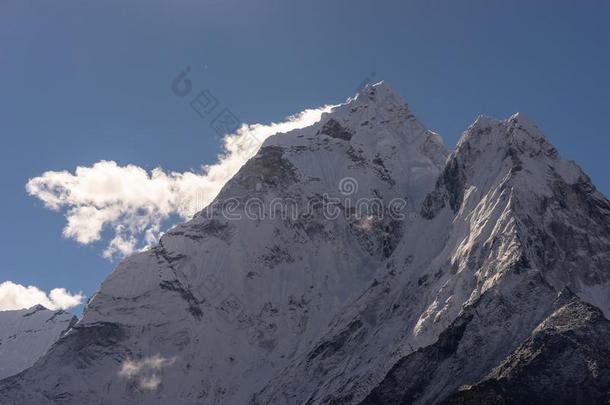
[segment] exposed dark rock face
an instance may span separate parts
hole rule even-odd
[[[236,177],[241,185],[245,188],[251,190],[257,189],[257,184],[262,184],[273,187],[290,185],[298,180],[297,172],[295,168],[288,160],[284,158],[284,148],[277,146],[264,146],[259,151],[257,155],[249,160],[240,170]]]
[[[421,214],[424,218],[431,219],[435,217],[438,212],[448,204],[454,213],[458,211],[462,202],[464,190],[465,175],[457,157],[454,155],[448,159],[446,166],[437,182],[436,189],[426,197],[422,205]]]
[[[524,241],[530,250],[534,252],[533,259],[538,267],[548,270],[563,286],[576,279],[587,285],[599,284],[610,280],[610,252],[606,248],[610,240],[610,204],[591,184],[587,178],[582,178],[570,185],[558,178],[550,183],[552,196],[543,198],[534,212],[525,212],[528,208],[519,203],[515,203],[515,208],[521,212],[524,218],[524,234],[532,235]],[[547,226],[542,229],[531,219],[537,217]]]
[[[160,288],[166,290],[178,293],[183,300],[187,303],[188,307],[188,311],[197,319],[201,319],[203,313],[199,305],[199,301],[195,298],[193,294],[188,287],[183,286],[179,280],[173,280],[169,281],[163,281],[159,284]]]
[[[610,396],[610,323],[597,308],[583,302],[566,290],[555,302],[556,310],[538,324],[527,338],[515,341],[505,340],[502,346],[492,349],[483,336],[473,336],[477,329],[476,322],[489,324],[489,320],[480,319],[483,305],[479,304],[469,309],[441,334],[437,342],[399,360],[392,368],[380,384],[362,401],[360,405],[439,403],[446,405],[464,405],[493,404],[502,405],[541,404],[607,404]],[[475,370],[483,363],[492,364],[489,351],[509,352],[494,370],[487,369],[485,374]],[[441,392],[448,387],[452,387],[449,394],[429,394],[436,392]],[[468,353],[472,355],[469,360],[463,356]],[[511,317],[509,311],[501,315]]]
[[[346,329],[332,339],[323,342],[314,349],[308,356],[308,360],[310,361],[320,356],[323,359],[341,350],[349,339],[353,339],[356,333],[364,324],[359,320],[354,320]]]
[[[420,397],[427,387],[433,381],[434,376],[442,362],[454,355],[462,339],[467,325],[472,319],[472,315],[468,314],[459,318],[446,330],[440,336],[437,342],[402,359],[389,371],[382,383],[373,390],[359,405],[395,404],[410,404]]]
[[[230,242],[232,235],[230,224],[227,220],[222,221],[214,218],[207,218],[214,213],[210,207],[210,210],[204,210],[197,216],[201,217],[205,217],[206,221],[191,224],[178,226],[169,231],[168,234],[173,235],[180,235],[190,239],[199,241],[209,237],[213,237],[218,238],[228,243]]]
[[[501,405],[575,404],[600,405],[610,403],[610,323],[598,309],[577,300],[573,300],[546,319],[521,346],[509,356],[481,382],[454,394],[441,403],[445,405],[476,405],[480,404]]]
[[[320,130],[320,133],[334,138],[343,140],[348,141],[352,139],[352,133],[338,122],[334,119],[329,119]]]

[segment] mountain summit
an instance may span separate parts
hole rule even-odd
[[[87,304],[83,318],[31,368],[0,383],[0,403],[75,404],[89,403],[272,404],[340,404],[543,403],[550,397],[557,403],[606,403],[610,386],[608,318],[610,314],[610,204],[575,163],[564,161],[536,127],[519,113],[503,121],[481,116],[467,129],[454,152],[447,152],[439,135],[425,128],[386,83],[368,86],[310,127],[272,136],[225,186],[215,201],[192,220],[167,232],[156,247],[123,260]]]

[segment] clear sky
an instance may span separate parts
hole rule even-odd
[[[610,145],[610,1],[346,1],[228,0],[54,1],[4,0],[0,2],[0,181],[2,193],[0,216],[0,279],[48,290],[59,286],[90,296],[116,264],[100,256],[109,236],[105,232],[102,240],[84,245],[62,235],[65,209],[55,213],[25,191],[27,180],[50,170],[73,172],[77,166],[89,167],[102,160],[179,172],[190,171],[215,161],[222,142],[207,120],[196,115],[185,100],[172,93],[171,81],[189,65],[193,87],[208,90],[243,123],[269,123],[306,109],[339,102],[354,94],[362,82],[385,80],[403,96],[422,123],[442,135],[449,148],[454,146],[462,131],[481,113],[502,118],[520,110],[536,123],[565,158],[576,160],[608,197],[610,188],[608,156]]]

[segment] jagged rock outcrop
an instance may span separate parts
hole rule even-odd
[[[610,384],[610,323],[598,309],[577,299],[573,299],[545,319],[524,342],[487,376],[482,381],[461,390],[443,401],[443,405],[489,404],[524,405],[549,403],[556,404],[607,404],[610,399],[608,388]]]

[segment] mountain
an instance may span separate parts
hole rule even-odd
[[[262,402],[280,402],[280,396],[289,392],[311,403],[357,403],[365,396],[363,403],[436,403],[463,386],[477,382],[532,333],[536,326],[553,313],[558,295],[565,289],[572,291],[582,300],[597,306],[609,317],[609,267],[610,205],[574,163],[563,161],[537,128],[520,113],[504,121],[481,117],[465,132],[456,149],[448,158],[432,192],[424,199],[418,216],[408,225],[395,251],[376,276],[376,283],[346,308],[319,344],[330,349],[317,356],[298,358],[267,386],[260,397]]]
[[[369,86],[310,127],[272,136],[226,185],[211,206],[165,234],[156,247],[123,260],[88,303],[82,320],[32,368],[0,383],[0,403],[49,403],[312,404],[413,404],[459,403],[493,397],[496,403],[512,403],[515,385],[532,387],[530,400],[554,387],[558,403],[588,399],[598,404],[609,390],[605,323],[610,315],[610,204],[575,163],[564,161],[537,128],[520,113],[503,121],[481,116],[467,129],[454,152],[447,152],[439,135],[425,128],[386,83]],[[547,375],[561,358],[574,362],[563,372]],[[595,388],[588,397],[570,386],[582,381]]]
[[[531,336],[512,353],[481,382],[458,392],[449,397],[443,404],[538,404],[546,402],[556,404],[591,404],[608,402],[608,388],[610,384],[610,341],[608,337],[610,333],[610,323],[597,308],[576,299],[572,299],[558,309],[535,329]]]
[[[31,366],[41,357],[45,354],[50,347],[55,342],[76,323],[77,317],[63,311],[52,311],[38,305],[31,308],[20,310],[0,311],[0,379],[16,374]]]

